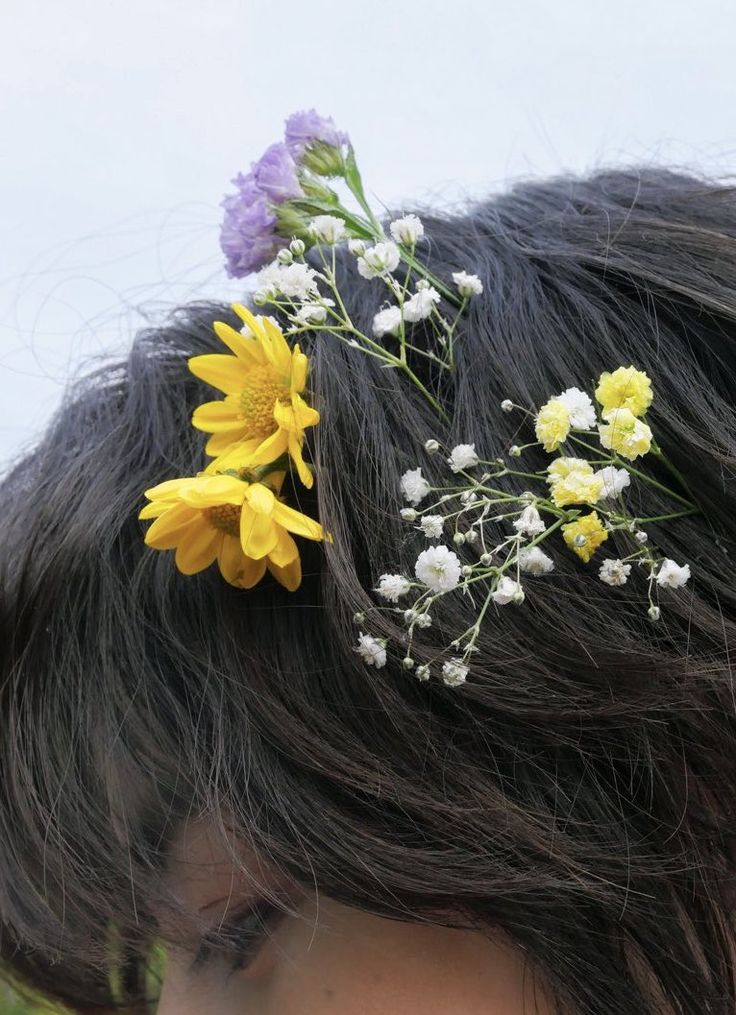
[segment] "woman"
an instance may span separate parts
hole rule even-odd
[[[301,542],[303,581],[294,592],[269,575],[248,591],[225,582],[215,566],[184,577],[168,555],[143,545],[142,491],[175,475],[195,476],[206,460],[190,415],[213,391],[186,368],[189,357],[217,352],[213,321],[242,325],[227,307],[194,304],[137,337],[128,358],[79,381],[37,448],[16,465],[2,487],[2,753],[0,907],[6,973],[86,1013],[120,1006],[141,1011],[154,986],[145,971],[154,941],[166,946],[161,1015],[425,1013],[638,1015],[734,1012],[732,819],[736,808],[736,716],[732,664],[736,617],[736,411],[736,194],[732,188],[678,173],[649,169],[525,184],[454,217],[425,218],[431,270],[439,277],[469,266],[484,286],[459,320],[453,378],[439,382],[426,360],[417,359],[417,378],[436,394],[445,423],[398,371],[342,343],[299,337],[310,358],[309,390],[322,418],[306,437],[317,480],[309,490],[286,478],[292,504],[319,521],[332,540]],[[589,381],[617,363],[634,363],[654,381],[656,438],[696,508],[649,527],[665,554],[692,563],[692,582],[671,594],[658,621],[647,618],[644,584],[609,589],[574,559],[534,586],[524,605],[495,609],[463,686],[418,681],[393,652],[384,666],[367,668],[355,648],[354,612],[372,610],[377,576],[414,552],[395,502],[400,480],[431,437],[448,447],[471,437],[488,460],[533,439],[503,401],[538,407],[552,391]],[[337,259],[349,312],[367,330],[382,294],[359,280],[352,255]],[[635,494],[638,515],[658,516],[658,491],[642,483]],[[534,445],[518,471],[545,469],[548,455]],[[473,620],[471,597],[458,596],[448,611]],[[401,623],[388,616],[383,631],[401,641]]]

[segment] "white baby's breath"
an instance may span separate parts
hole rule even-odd
[[[359,257],[357,263],[358,271],[365,279],[370,279],[393,272],[398,265],[400,260],[399,247],[391,241],[377,242],[374,246],[366,249],[363,255]]]
[[[332,215],[326,214],[317,216],[311,220],[309,227],[310,233],[318,242],[333,245],[338,243],[346,238],[346,227],[343,219]]]
[[[424,235],[424,227],[419,217],[413,214],[409,214],[394,220],[390,224],[390,233],[395,242],[407,246],[414,246]]]
[[[475,450],[475,444],[458,444],[452,450],[450,456],[447,460],[451,470],[455,473],[472,468],[479,464],[479,458]]]
[[[412,505],[416,505],[427,496],[431,489],[429,482],[422,475],[421,466],[413,470],[408,470],[401,476],[401,490],[405,499]]]
[[[523,510],[519,516],[512,524],[518,533],[531,537],[538,535],[546,530],[546,525],[541,516],[538,510],[534,504],[530,504]]]
[[[428,539],[437,539],[441,537],[443,531],[444,517],[440,515],[424,515],[420,521],[420,526],[422,531]]]
[[[466,680],[470,668],[459,658],[454,657],[443,663],[442,670],[442,677],[443,681],[447,686],[454,687],[462,685]]]
[[[452,278],[461,296],[467,298],[481,294],[483,290],[483,286],[481,281],[477,275],[468,273],[464,271],[452,273]]]
[[[295,315],[295,321],[302,325],[319,324],[324,323],[327,317],[328,308],[335,305],[333,300],[323,298],[319,303],[313,302],[303,303],[299,308]]]
[[[373,319],[372,328],[374,336],[380,338],[388,334],[396,336],[399,331],[401,324],[401,309],[397,306],[391,306],[377,312]]]
[[[446,592],[456,588],[459,583],[461,575],[461,564],[457,555],[445,545],[431,546],[419,554],[415,566],[415,576],[433,592]]]
[[[551,572],[554,568],[554,563],[552,559],[537,546],[526,548],[521,550],[519,554],[519,566],[522,572],[537,575],[541,575]]]
[[[359,632],[358,644],[354,649],[363,659],[367,665],[373,666],[378,669],[385,666],[387,658],[385,639],[379,639],[371,635]]]
[[[615,587],[624,585],[627,581],[631,571],[631,565],[623,562],[619,559],[607,558],[601,564],[599,571],[600,580],[606,584]]]
[[[556,399],[563,404],[568,411],[571,425],[576,429],[589,430],[596,425],[596,412],[591,399],[586,393],[576,387],[572,387],[567,389]]]
[[[672,559],[667,558],[663,560],[657,573],[656,580],[660,586],[672,588],[679,588],[685,585],[691,576],[690,566],[687,564],[679,565]]]
[[[393,574],[384,574],[380,577],[378,586],[375,591],[383,598],[391,602],[396,602],[410,591],[411,584],[403,575]]]
[[[626,488],[630,485],[630,474],[626,469],[617,467],[612,465],[609,465],[595,471],[594,475],[603,481],[602,499],[609,499],[617,496]]]
[[[524,601],[524,592],[520,583],[505,575],[500,578],[497,588],[492,594],[492,598],[495,603],[499,605],[506,605],[512,603],[518,604]]]
[[[431,287],[418,289],[418,291],[403,304],[403,312],[405,320],[409,322],[415,322],[429,317],[437,303],[439,303],[441,298],[439,293],[435,288]]]

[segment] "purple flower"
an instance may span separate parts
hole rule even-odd
[[[332,118],[321,117],[314,109],[294,113],[286,119],[285,140],[287,146],[296,153],[300,152],[303,147],[315,141],[319,141],[338,148],[348,143],[348,136],[345,132],[338,130]]]
[[[269,146],[259,160],[252,164],[252,173],[257,186],[270,201],[280,203],[289,199],[303,196],[303,192],[298,180],[296,170],[296,164],[287,146],[282,143],[276,143]]]
[[[231,181],[237,188],[237,192],[225,197],[222,203],[225,212],[220,235],[220,244],[226,259],[226,268],[230,277],[239,278],[257,270],[272,259],[287,241],[274,233],[275,216],[264,193],[258,185],[252,172],[245,175],[239,174]]]

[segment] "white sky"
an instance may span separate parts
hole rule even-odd
[[[496,189],[509,179],[617,162],[670,161],[725,174],[734,171],[736,87],[736,4],[727,0],[386,0],[0,0],[0,462],[6,461],[33,437],[58,401],[66,376],[88,356],[124,348],[137,326],[169,305],[199,296],[235,297],[241,289],[225,278],[218,246],[219,204],[232,176],[281,135],[283,117],[295,109],[315,106],[351,133],[368,187],[392,206],[404,200],[440,201]]]

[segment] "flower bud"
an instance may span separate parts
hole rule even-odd
[[[486,566],[490,565],[492,563],[493,555],[488,552],[484,552],[480,557],[480,563]]]
[[[660,619],[661,613],[659,606],[651,605],[648,610],[648,617],[653,621],[657,621]]]
[[[298,238],[295,238],[290,241],[289,248],[292,254],[296,257],[300,257],[304,254],[306,247],[304,241]]]
[[[415,661],[411,657],[407,656],[402,661],[402,667],[407,670],[413,669],[415,665]]]
[[[258,291],[253,294],[252,300],[254,304],[258,306],[262,306],[266,304],[267,300],[266,294],[262,291]]]
[[[361,239],[351,239],[348,244],[348,248],[350,253],[357,257],[362,256],[366,250],[366,243]]]
[[[470,529],[465,535],[465,539],[467,544],[473,545],[476,543],[479,537],[477,531],[474,529]]]
[[[279,264],[286,265],[290,265],[293,261],[293,255],[291,251],[287,248],[286,248],[279,251],[276,258]]]
[[[439,449],[439,444],[437,440],[433,439],[428,439],[423,446],[428,453],[432,454],[436,453]]]
[[[472,565],[464,565],[462,568],[462,574],[464,577],[468,577],[472,576],[473,570]]]
[[[456,532],[453,537],[453,541],[455,545],[460,546],[465,543],[465,537],[464,533],[460,532]]]
[[[428,681],[430,677],[430,668],[428,664],[423,664],[416,669],[415,674],[416,678],[421,681],[424,682]]]
[[[353,619],[354,623],[359,624],[363,624],[365,621],[365,614],[360,611],[354,614]]]
[[[401,517],[404,521],[411,522],[415,521],[418,516],[418,512],[413,508],[407,507],[401,509],[400,513]]]
[[[512,457],[520,457],[522,453],[522,449],[517,445],[512,445],[509,449],[508,454]]]
[[[509,398],[502,400],[501,404],[501,408],[504,412],[508,413],[512,412],[514,408],[514,404]]]

